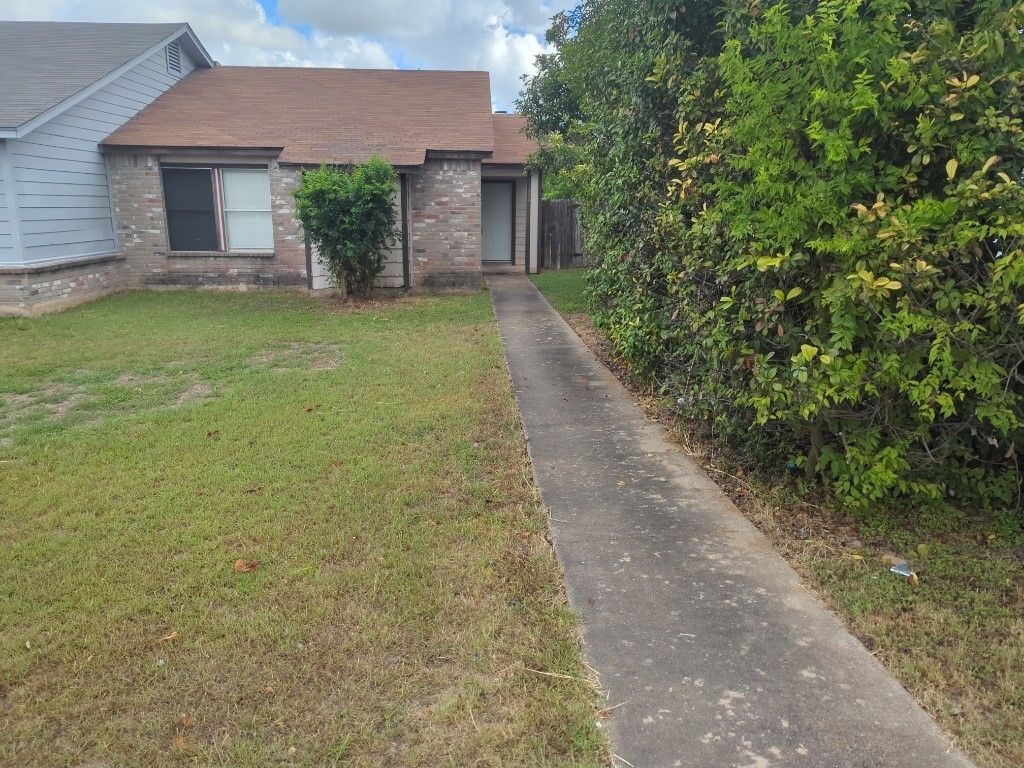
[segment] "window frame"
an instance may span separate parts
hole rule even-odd
[[[227,234],[226,204],[224,196],[223,171],[257,171],[265,174],[269,193],[270,183],[270,168],[267,164],[241,163],[201,163],[168,162],[160,163],[161,187],[164,198],[165,216],[169,216],[166,204],[167,194],[163,171],[179,169],[209,171],[214,207],[213,214],[217,237],[217,250],[198,250],[194,249],[178,250],[172,248],[170,237],[170,224],[168,220],[167,230],[168,252],[172,254],[179,253],[204,253],[230,256],[234,254],[273,254],[276,249],[273,226],[273,197],[269,195],[269,208],[265,211],[270,217],[271,225],[270,229],[271,241],[268,247],[258,248],[230,249]],[[250,212],[265,212],[255,209]]]

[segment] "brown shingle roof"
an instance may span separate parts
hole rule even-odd
[[[281,148],[280,162],[304,164],[362,162],[376,150],[396,166],[422,165],[427,150],[474,152],[491,152],[494,146],[488,73],[482,72],[236,67],[217,67],[190,74],[102,143],[114,147],[155,147],[179,149],[216,148]]]
[[[526,118],[517,114],[493,114],[494,144],[494,154],[483,162],[490,164],[503,164],[522,165],[526,163],[528,158],[538,149],[538,144],[524,133],[527,123]]]

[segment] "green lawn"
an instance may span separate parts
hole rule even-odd
[[[41,319],[0,321],[0,764],[7,766],[469,766],[604,765],[607,749],[595,721],[596,695],[584,674],[574,617],[564,604],[487,296],[416,299],[338,310],[293,294],[138,293],[122,295]],[[262,564],[249,572],[235,570],[238,560]]]
[[[531,280],[557,311],[570,314],[587,312],[588,307],[583,293],[585,286],[584,276],[588,270],[583,269],[569,269],[567,270],[548,270],[531,277]]]
[[[969,510],[956,514],[938,514],[915,510],[873,510],[855,515],[833,507],[819,491],[798,488],[792,477],[759,475],[730,464],[728,454],[701,444],[703,430],[693,429],[671,409],[654,404],[653,408],[664,423],[673,425],[681,443],[712,468],[710,473],[789,561],[842,617],[850,628],[942,725],[955,741],[981,768],[1019,768],[1024,765],[1024,532],[1014,515]],[[534,280],[556,309],[569,314],[585,310],[580,272],[547,272]],[[916,587],[889,571],[894,559],[911,560],[920,579]],[[586,319],[573,318],[576,328],[586,331]]]

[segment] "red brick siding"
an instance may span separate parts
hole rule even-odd
[[[410,174],[410,272],[412,289],[433,290],[479,288],[482,284],[481,261],[481,163],[476,160],[433,160],[426,163],[422,172]]]
[[[167,226],[159,164],[154,156],[112,155],[106,160],[113,198],[120,246],[127,259],[128,279],[130,287],[184,286],[220,288],[304,287],[307,283],[304,240],[300,224],[293,218],[294,202],[291,192],[298,183],[298,169],[280,168],[275,161],[269,165],[271,200],[275,247],[273,254],[176,254],[168,250]]]
[[[0,271],[0,315],[29,316],[64,309],[124,288],[126,283],[125,260],[117,255],[100,259],[90,258],[81,263],[42,268],[30,267],[20,270],[14,266],[4,266]]]

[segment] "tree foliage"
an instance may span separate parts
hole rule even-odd
[[[679,399],[684,408],[759,462],[794,460],[853,505],[901,499],[937,504],[954,497],[991,505],[1020,506],[1017,450],[1024,448],[1024,257],[1021,247],[1024,230],[1024,141],[1019,113],[1024,76],[1024,9],[1008,0],[844,0],[763,6],[756,1],[707,4],[695,19],[683,2],[596,0],[583,5],[576,33],[560,48],[561,72],[579,95],[581,118],[567,130],[583,168],[578,188],[590,251],[601,259],[590,281],[599,319],[626,363]]]
[[[397,174],[387,161],[374,155],[366,163],[344,169],[323,165],[317,170],[303,172],[301,185],[295,192],[297,212],[309,241],[318,248],[320,260],[331,272],[340,288],[368,298],[372,292],[376,279],[383,272],[386,249],[394,243],[399,235],[394,200]]]

